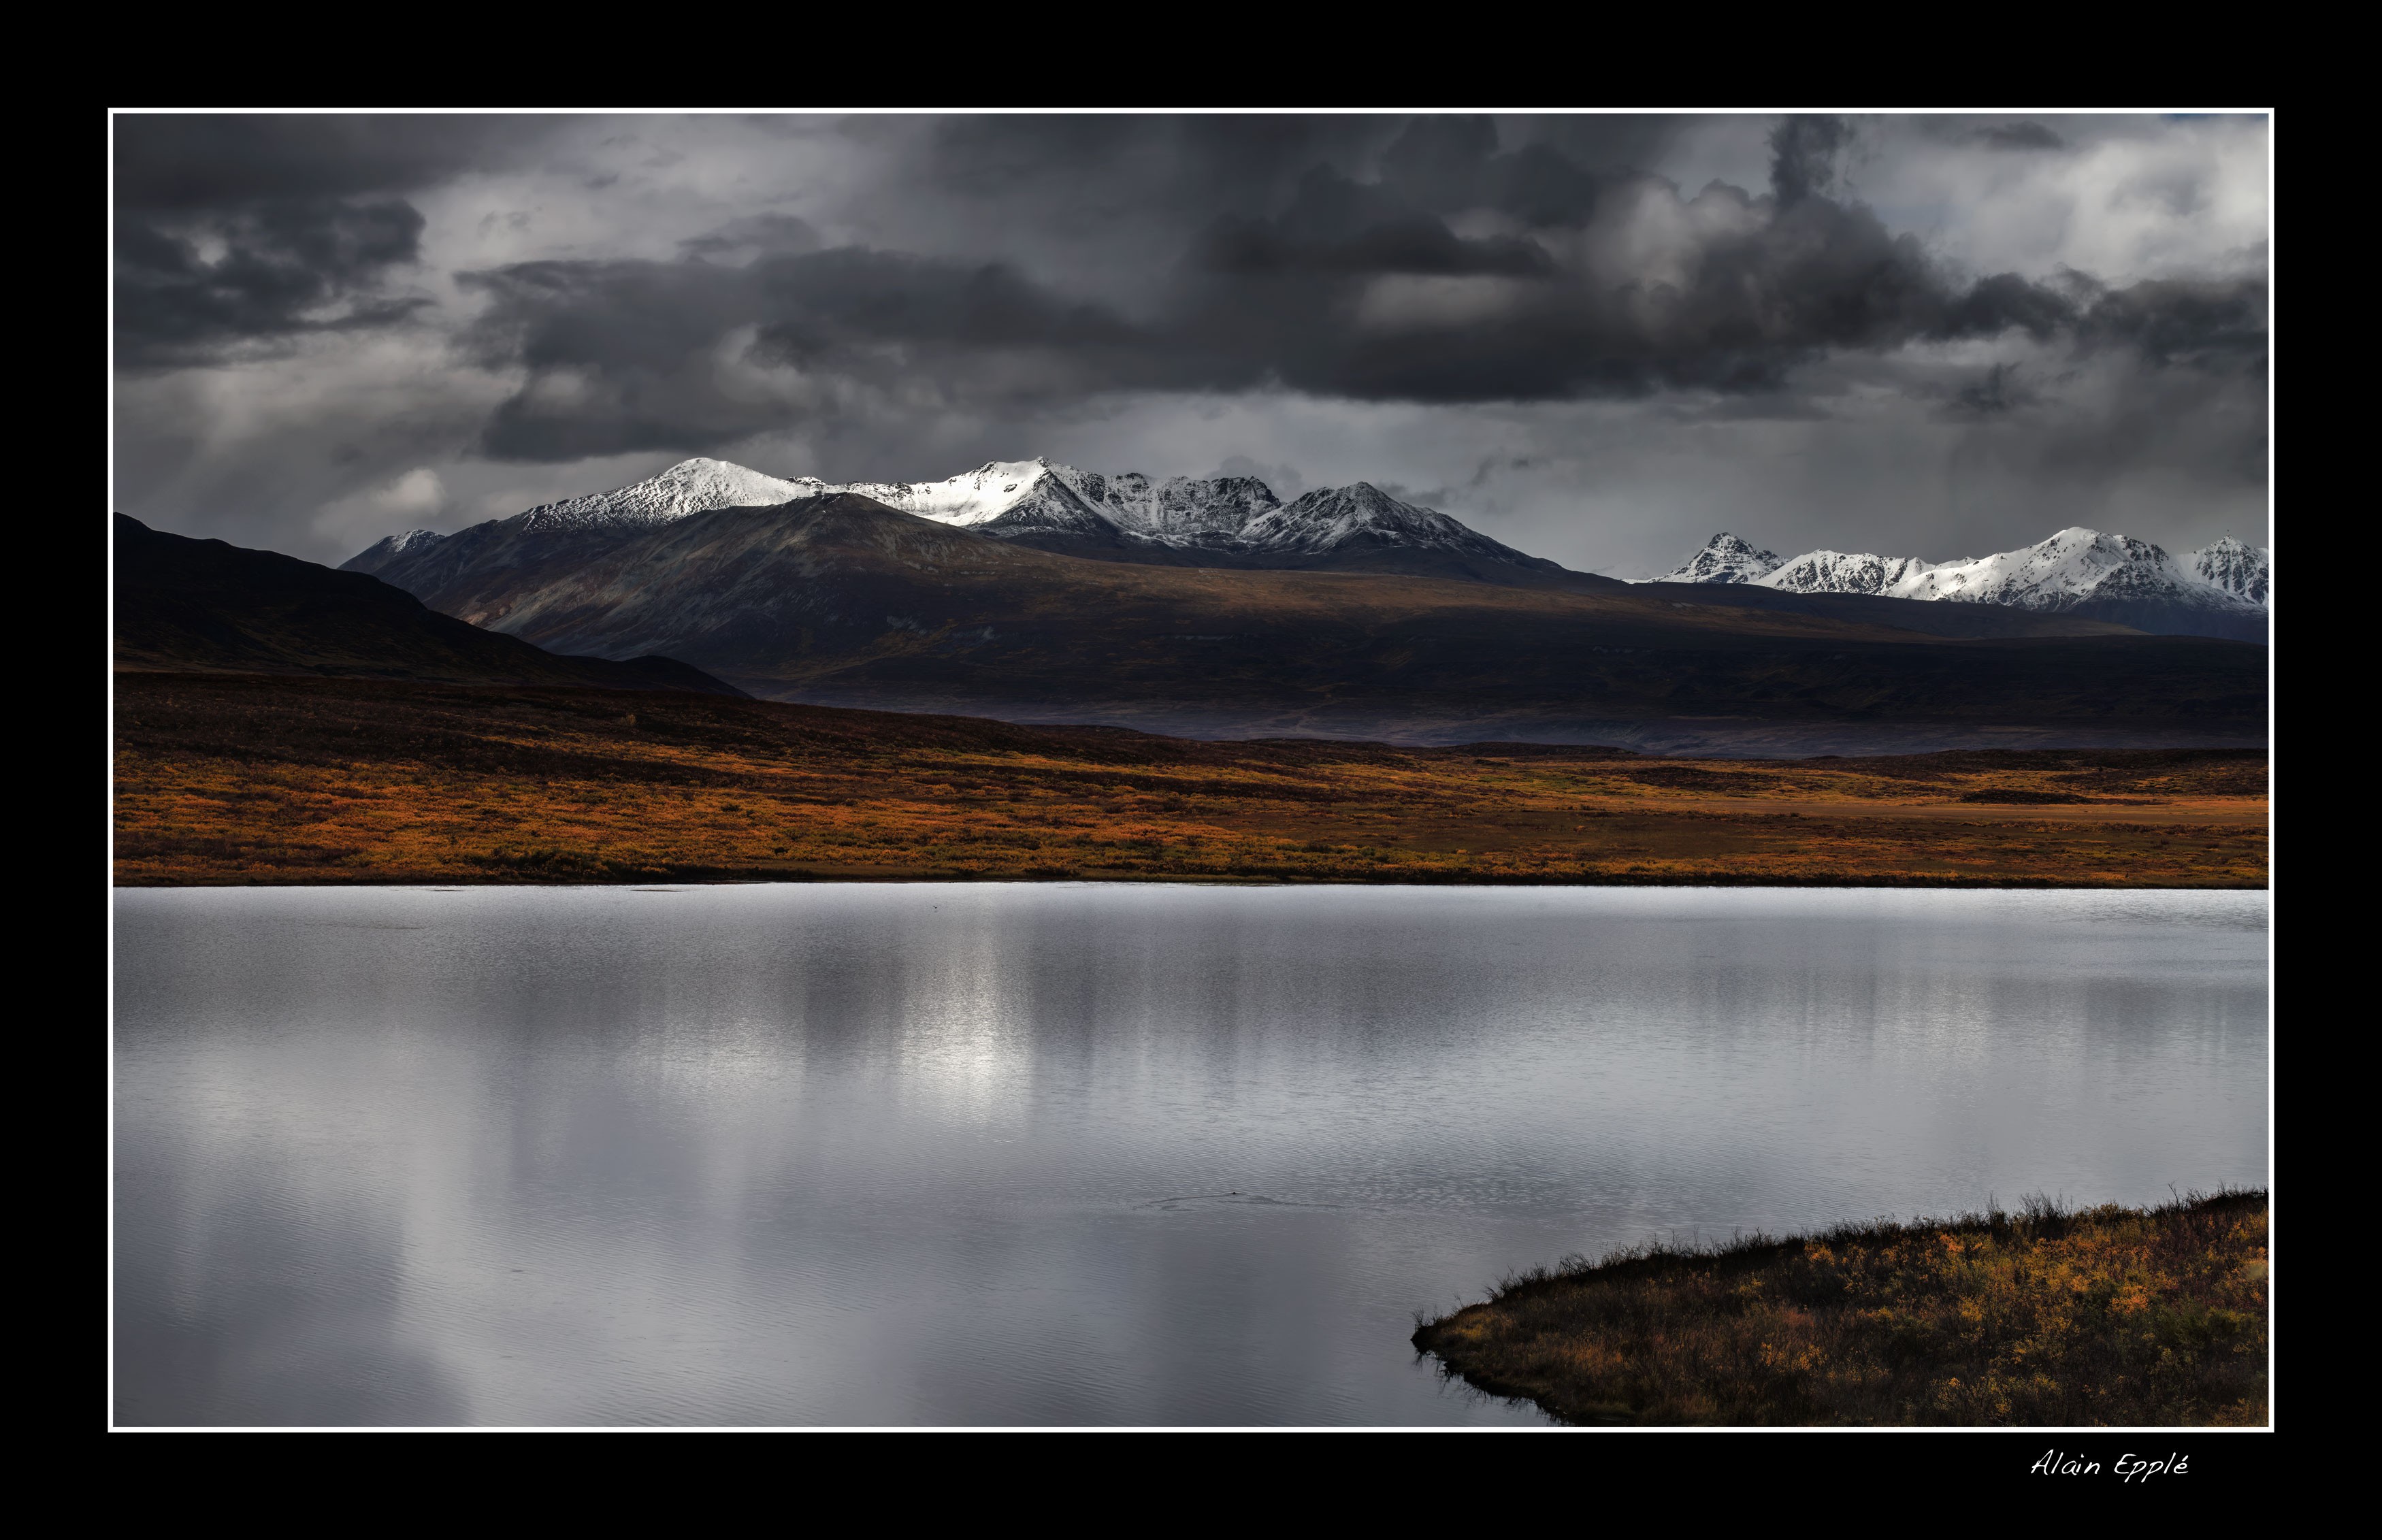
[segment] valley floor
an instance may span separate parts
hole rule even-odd
[[[1418,1327],[1413,1341],[1480,1390],[1527,1399],[1565,1422],[1639,1424],[2263,1425],[2267,1420],[2267,1198],[2264,1192],[2227,1192],[2143,1211],[2113,1206],[2069,1214],[2052,1204],[1951,1221],[1854,1225],[1784,1242],[1762,1239],[1701,1252],[1651,1249],[1506,1281],[1490,1300]]]
[[[1429,750],[1305,740],[1206,743],[1126,732],[805,707],[681,693],[477,687],[285,677],[121,673],[117,676],[116,879],[124,885],[988,878],[1538,883],[2263,887],[2266,881],[2266,756],[2258,750],[1996,752],[1801,761],[1664,760],[1602,749],[1505,744]]]

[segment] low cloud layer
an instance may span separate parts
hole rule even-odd
[[[402,507],[436,524],[512,510],[499,500],[706,452],[784,473],[922,477],[1037,452],[1163,474],[1261,462],[1294,479],[1397,481],[1509,541],[1583,567],[1643,568],[1725,523],[1773,544],[1873,543],[1935,557],[2047,534],[2046,513],[2180,543],[2225,526],[2263,537],[2266,334],[2262,124],[1621,117],[1530,122],[1479,118],[500,119],[118,118],[117,168],[119,506],[158,522],[327,556],[400,483]],[[1664,462],[1722,455],[1755,468],[1792,444],[1830,457],[1832,472],[1662,474]]]

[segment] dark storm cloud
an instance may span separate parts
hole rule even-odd
[[[1414,207],[1442,212],[1490,205],[1543,224],[1575,223],[1587,213],[1596,177],[1642,171],[1695,119],[1593,116],[1497,121],[1485,117],[1234,116],[949,118],[938,121],[928,141],[924,178],[940,198],[1028,202],[1037,214],[1067,222],[1115,214],[1126,203],[1136,219],[1154,217],[1197,226],[1221,214],[1259,214],[1275,209],[1318,167],[1379,180]]]
[[[1545,251],[1529,238],[1501,236],[1469,240],[1457,238],[1444,223],[1381,186],[1360,184],[1326,168],[1317,168],[1304,177],[1288,211],[1277,220],[1224,217],[1202,234],[1190,255],[1196,271],[1256,280],[1302,273],[1353,277],[1384,274],[1491,275],[1540,277],[1554,275],[1556,265]]]
[[[818,409],[825,396],[858,387],[908,397],[1047,399],[1123,385],[1160,385],[1188,379],[1146,335],[1102,308],[1068,301],[1001,264],[971,265],[850,248],[759,258],[740,268],[698,262],[531,263],[463,278],[491,299],[471,344],[491,367],[525,367],[530,384],[501,406],[485,434],[484,448],[498,459],[560,459],[633,449],[704,450],[784,422],[790,410]],[[750,337],[723,360],[720,348],[743,328]]]
[[[306,332],[367,328],[399,323],[426,300],[380,293],[381,281],[391,269],[414,260],[424,220],[409,203],[284,200],[217,220],[208,232],[221,243],[217,254],[203,255],[195,238],[135,220],[119,220],[117,234],[117,339],[118,362],[134,367],[209,361],[245,345],[271,342]]]
[[[2039,396],[2023,378],[2022,366],[2007,362],[1991,365],[1982,377],[1957,392],[1946,414],[1958,418],[1994,418],[2038,402]]]
[[[2223,373],[2263,373],[2267,357],[2267,287],[2263,280],[2243,278],[2222,281],[2155,280],[2096,294],[2082,316],[2081,329],[2088,342],[2129,347],[2155,366],[2179,365]]]
[[[1394,119],[1269,116],[1012,116],[941,118],[933,125],[919,168],[921,184],[939,200],[1022,207],[1070,235],[1113,225],[1119,213],[1172,226],[1200,223],[1220,214],[1260,212],[1274,205],[1305,172],[1318,165],[1352,166],[1370,159],[1397,129]]]
[[[2040,341],[2076,323],[2080,308],[2075,294],[2021,279],[2016,275],[2005,274],[1984,278],[1950,300],[1929,335],[1938,337],[1994,335],[2015,328]]]
[[[728,260],[813,251],[822,244],[816,229],[807,222],[791,214],[773,214],[742,217],[706,234],[681,241],[678,248],[683,255],[707,260]]]
[[[1833,189],[1837,156],[1851,138],[1850,127],[1840,117],[1799,114],[1785,120],[1773,131],[1770,141],[1772,150],[1771,182],[1779,204],[1789,207]]]
[[[915,476],[1035,453],[1172,474],[1234,464],[1286,491],[1358,478],[1395,482],[1520,545],[1578,565],[1664,570],[1683,532],[1737,526],[1769,544],[1969,555],[2039,538],[2045,520],[2084,522],[2184,544],[2262,521],[2267,352],[2263,124],[2113,118],[1473,116],[720,117],[141,117],[117,120],[119,501],[153,522],[338,557],[394,528],[448,525],[635,478],[686,452],[838,478]]]
[[[1090,302],[1020,267],[849,247],[809,251],[810,227],[786,220],[771,238],[744,222],[684,244],[681,261],[534,262],[466,276],[490,301],[474,340],[482,363],[527,376],[487,429],[484,447],[499,458],[549,460],[625,449],[707,450],[804,412],[852,410],[848,386],[948,406],[1007,408],[1134,389],[1238,390],[1271,385],[1339,398],[1452,403],[1636,397],[1675,387],[1776,396],[1798,366],[1822,355],[2009,334],[2136,348],[2156,361],[2210,367],[2264,357],[2264,289],[2256,285],[2147,284],[2112,292],[2079,275],[2054,286],[2007,274],[1963,281],[1863,205],[1831,195],[1851,130],[1838,118],[1792,117],[1771,135],[1773,191],[1762,196],[1716,183],[1689,201],[1670,182],[1627,169],[1627,142],[1524,141],[1509,150],[1489,119],[1426,119],[1387,129],[1264,119],[1114,126],[1109,118],[940,123],[929,141],[927,176],[1013,202],[1073,166],[1072,197],[1116,198],[1133,165],[1210,211],[1135,305]],[[1619,264],[1601,251],[1641,226],[1675,231],[1655,271]],[[756,254],[742,266],[706,259],[730,249]],[[1090,217],[1056,193],[1055,219]]]
[[[1976,130],[1976,140],[1989,148],[2011,151],[2048,151],[2067,148],[2067,141],[2056,131],[2044,125],[2032,122],[2018,122],[2009,124],[1989,126]]]
[[[417,260],[424,217],[399,195],[475,167],[498,164],[552,131],[538,120],[510,117],[129,116],[115,120],[117,341],[118,361],[132,368],[202,363],[272,346],[306,333],[369,329],[401,323],[427,301],[390,290],[390,279]]]
[[[143,115],[115,119],[115,190],[118,208],[154,214],[168,211],[214,211],[259,203],[346,198],[412,191],[468,170],[503,164],[552,136],[554,120],[522,116],[274,115]]]
[[[1658,147],[1641,135],[1613,133],[1595,139],[1572,134],[1570,151],[1533,140],[1510,152],[1501,151],[1495,123],[1485,117],[1416,119],[1381,155],[1381,185],[1411,206],[1443,214],[1475,208],[1492,208],[1528,226],[1544,227],[1581,224],[1592,214],[1601,180],[1631,170],[1636,155]]]
[[[2072,301],[2012,275],[1964,287],[1938,269],[1912,238],[1889,233],[1869,211],[1801,191],[1792,201],[1713,187],[1698,199],[1714,228],[1697,237],[1674,279],[1603,270],[1592,260],[1565,263],[1549,230],[1466,240],[1383,186],[1361,186],[1321,171],[1306,178],[1290,208],[1275,219],[1217,226],[1201,241],[1183,291],[1185,330],[1295,388],[1356,397],[1439,401],[1509,400],[1641,395],[1664,387],[1774,390],[1793,365],[1825,348],[1885,349],[1916,340],[1993,335],[2015,326],[2041,334],[2072,319]],[[1799,133],[1780,148],[1789,185],[1805,189],[1824,179],[1814,143],[1827,136]],[[1633,178],[1605,182],[1599,192],[1679,202],[1670,184]],[[1393,276],[1482,280],[1399,288],[1371,283]],[[1500,169],[1485,156],[1471,163],[1486,178]]]

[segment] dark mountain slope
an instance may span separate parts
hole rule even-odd
[[[410,594],[367,575],[339,572],[289,556],[155,531],[127,516],[117,515],[114,577],[116,666],[141,671],[283,673],[461,683],[585,685],[617,689],[743,693],[688,665],[659,655],[620,659],[556,655],[521,638],[495,633],[429,609]]]
[[[1676,604],[1810,616],[1955,639],[2142,635],[2146,631],[2096,613],[2037,611],[1994,604],[1954,604],[1862,594],[1788,592],[1743,583],[1700,584],[1660,582],[1631,586],[1635,592]]]

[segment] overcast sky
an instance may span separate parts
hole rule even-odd
[[[1819,546],[1946,559],[2020,545],[2078,522],[2187,549],[2222,533],[2267,540],[2268,132],[2265,118],[2078,117],[297,117],[122,116],[115,118],[117,507],[154,525],[335,562],[399,529],[450,529],[638,479],[692,454],[827,480],[920,480],[1037,454],[1101,471],[1260,474],[1282,495],[1363,479],[1566,566],[1643,577],[1725,528],[1786,556]]]

